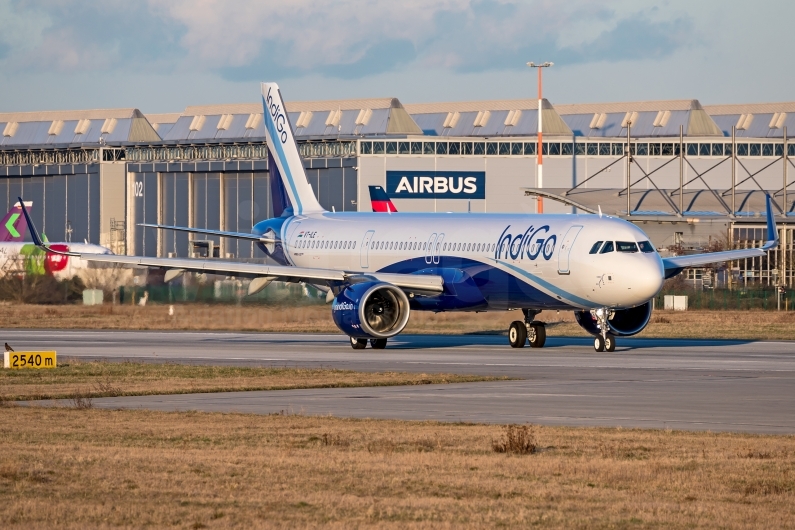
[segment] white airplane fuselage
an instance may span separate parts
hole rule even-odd
[[[446,295],[426,306],[430,310],[499,310],[522,307],[558,309],[629,308],[645,303],[660,291],[664,276],[663,262],[655,251],[618,252],[615,242],[649,245],[647,236],[635,225],[619,219],[594,215],[543,215],[432,213],[325,213],[285,217],[277,232],[282,242],[282,253],[272,246],[262,245],[275,258],[293,266],[333,269],[366,274],[377,272],[442,275],[445,279]],[[614,241],[614,250],[606,253],[590,253],[596,241]],[[262,234],[281,220],[271,219],[255,226],[253,233]]]

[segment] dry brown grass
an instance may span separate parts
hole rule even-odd
[[[271,368],[144,363],[136,362],[109,362],[68,360],[55,369],[43,370],[0,370],[0,401],[52,399],[69,399],[76,403],[84,403],[95,397],[103,397],[263,390],[279,390],[305,388],[336,388],[456,383],[504,379],[491,377],[447,374],[420,374],[397,372],[381,372],[371,373],[332,369]]]
[[[429,527],[658,528],[791,528],[795,519],[795,437],[609,429],[534,427],[539,449],[534,455],[499,454],[492,451],[492,441],[505,434],[501,426],[340,419],[335,418],[7,407],[0,410],[0,519],[4,528],[171,527],[182,528],[327,527],[425,528]]]
[[[314,332],[339,333],[331,318],[331,311],[329,305],[265,306],[204,305],[196,304],[175,305],[175,316],[169,317],[167,305],[131,306],[84,306],[76,305],[54,306],[12,305],[0,305],[0,318],[4,328],[68,329],[217,330],[276,332]],[[686,312],[656,311],[649,326],[638,336],[661,338],[706,338],[795,340],[795,312],[755,311],[690,311]],[[505,333],[511,321],[523,319],[519,311],[476,313],[431,313],[414,311],[404,333],[436,334],[487,333]],[[545,311],[537,318],[548,323],[548,336],[588,336],[576,323],[572,312]]]

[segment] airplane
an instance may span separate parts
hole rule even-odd
[[[384,190],[382,186],[369,186],[369,191],[371,200],[371,204],[373,212],[379,212],[394,213],[398,211]]]
[[[661,290],[664,280],[680,273],[686,267],[761,256],[779,244],[769,195],[767,199],[767,242],[760,248],[661,258],[641,228],[620,218],[593,214],[415,213],[327,212],[318,202],[307,179],[277,83],[261,83],[261,88],[275,218],[258,221],[248,233],[151,224],[141,226],[254,241],[277,265],[199,259],[104,255],[56,250],[42,242],[24,206],[22,210],[36,244],[48,252],[72,255],[83,260],[167,269],[164,280],[169,281],[188,271],[250,277],[249,294],[258,292],[274,280],[309,283],[326,292],[335,325],[349,337],[352,349],[385,348],[389,339],[404,331],[412,311],[498,311],[521,309],[524,318],[510,323],[507,340],[513,348],[545,346],[545,323],[535,319],[542,310],[573,310],[578,324],[594,337],[595,351],[614,351],[617,337],[635,335],[645,328],[651,317],[653,297]]]
[[[24,241],[27,225],[24,218],[21,203],[17,202],[7,213],[0,223],[0,274],[23,272],[27,274],[51,275],[59,279],[65,279],[82,274],[87,268],[93,268],[93,263],[77,259],[69,259],[69,255],[51,252],[44,252],[34,244]],[[46,242],[50,248],[62,252],[99,253],[112,253],[108,248],[87,243],[59,242]],[[32,202],[24,202],[28,211],[32,206]]]

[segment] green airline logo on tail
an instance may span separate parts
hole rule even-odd
[[[5,227],[8,231],[11,236],[15,238],[21,237],[19,233],[16,229],[14,225],[15,225],[17,220],[21,215],[17,213],[12,213],[9,218],[5,225]]]

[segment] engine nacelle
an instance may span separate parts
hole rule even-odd
[[[649,321],[652,313],[652,300],[642,305],[627,309],[619,310],[615,310],[613,318],[608,320],[609,332],[614,335],[619,336],[629,336],[634,335],[640,332],[645,328]],[[589,333],[593,335],[599,335],[600,331],[594,318],[589,311],[575,311],[575,317],[579,325]]]
[[[408,322],[410,310],[408,297],[401,289],[391,284],[382,282],[364,282],[351,285],[342,290],[335,298],[332,305],[332,316],[337,327],[349,336],[357,338],[388,338],[396,335],[402,331]]]

